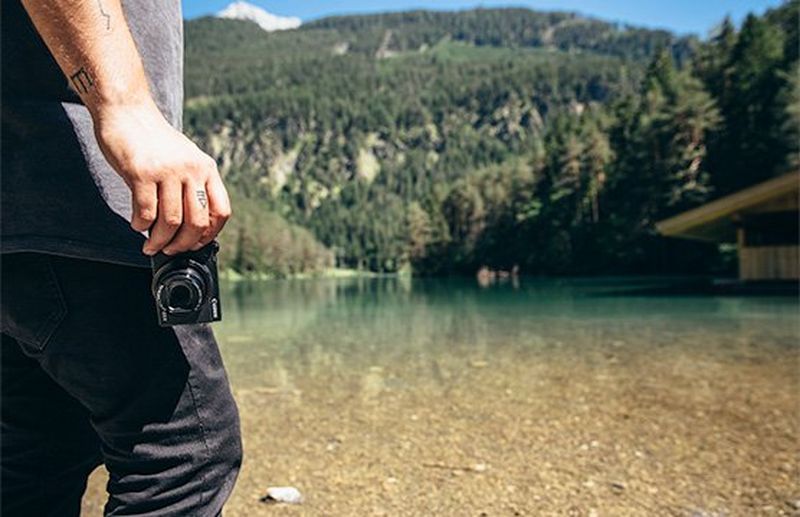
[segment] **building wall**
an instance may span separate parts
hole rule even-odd
[[[781,246],[739,247],[739,263],[740,279],[745,280],[795,280],[800,279],[800,247],[793,245]]]

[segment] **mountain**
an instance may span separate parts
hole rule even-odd
[[[295,264],[330,264],[384,271],[472,272],[483,266],[541,274],[693,271],[720,263],[717,250],[655,239],[652,222],[733,188],[732,169],[738,185],[780,172],[794,132],[793,113],[800,113],[797,91],[797,0],[792,0],[737,29],[731,26],[710,42],[558,12],[540,12],[523,9],[480,9],[458,12],[417,11],[320,19],[293,30],[267,33],[250,21],[207,18],[186,23],[186,130],[215,159],[246,216],[234,218],[225,234],[226,264],[245,273],[279,265],[278,273]],[[736,101],[749,98],[746,111]]]
[[[215,16],[222,18],[252,21],[264,30],[268,32],[293,29],[300,27],[302,22],[299,18],[293,17],[282,17],[274,15],[259,7],[244,1],[238,1],[232,3]]]
[[[542,48],[566,51],[592,52],[635,59],[647,59],[660,47],[670,47],[679,62],[689,55],[694,39],[679,38],[667,31],[646,29],[613,23],[571,12],[544,12],[521,8],[488,9],[479,8],[465,11],[413,11],[371,15],[330,17],[314,21],[304,26],[304,30],[327,29],[335,30],[351,39],[357,39],[372,46],[383,43],[382,37],[390,30],[391,36],[385,43],[389,51],[413,50],[433,45],[445,37],[477,46],[523,48]]]

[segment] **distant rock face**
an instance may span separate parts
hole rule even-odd
[[[298,28],[303,23],[298,17],[283,17],[274,15],[255,5],[242,1],[238,1],[232,3],[216,15],[221,18],[237,19],[252,21],[268,32]]]

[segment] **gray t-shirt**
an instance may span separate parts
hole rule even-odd
[[[129,188],[107,163],[98,146],[89,112],[72,90],[18,0],[2,0],[1,54],[2,78],[2,129],[0,147],[0,252],[5,253],[32,251],[138,266],[149,266],[149,258],[140,252],[145,237],[131,228],[131,196]],[[122,0],[125,16],[144,64],[152,95],[163,114],[173,126],[180,129],[182,120],[183,86],[183,30],[180,0]]]

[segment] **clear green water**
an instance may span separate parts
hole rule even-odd
[[[655,294],[651,289],[671,283],[654,280],[524,280],[482,288],[473,280],[421,280],[391,278],[226,284],[224,295],[225,320],[216,329],[240,410],[245,448],[245,464],[228,512],[232,517],[275,514],[257,502],[266,486],[292,484],[309,496],[301,515],[783,515],[800,505],[800,418],[800,305],[796,298]]]
[[[342,370],[372,365],[384,366],[424,360],[431,364],[441,357],[479,358],[484,361],[523,353],[577,355],[610,346],[634,347],[637,355],[666,348],[730,360],[752,360],[797,349],[800,338],[800,305],[794,297],[679,295],[662,295],[648,292],[647,288],[669,285],[668,280],[523,280],[483,288],[473,279],[446,280],[385,278],[377,279],[332,279],[228,284],[224,291],[224,320],[216,328],[233,384],[240,387],[264,384],[263,372],[277,366],[293,376],[315,375],[316,357],[324,354],[327,368]],[[416,383],[436,374],[434,369],[415,371],[407,381]]]

